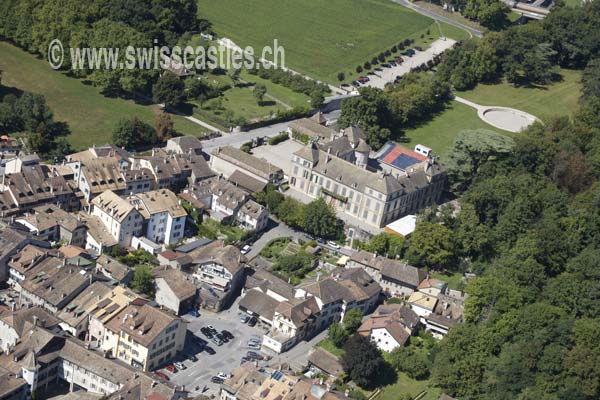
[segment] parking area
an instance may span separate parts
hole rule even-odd
[[[195,318],[188,315],[183,317],[188,323],[188,334],[184,351],[179,359],[185,365],[185,369],[172,373],[163,368],[160,372],[165,373],[174,384],[181,386],[195,395],[202,394],[210,396],[218,395],[220,387],[218,383],[211,382],[211,378],[221,372],[227,374],[241,364],[241,359],[249,351],[254,351],[265,356],[265,360],[257,362],[261,366],[280,366],[285,363],[294,369],[299,369],[307,364],[308,355],[313,346],[326,336],[327,331],[322,332],[308,342],[301,342],[289,351],[281,355],[275,354],[267,350],[254,350],[247,348],[247,342],[251,337],[264,335],[268,330],[266,326],[259,324],[253,327],[243,324],[240,320],[241,313],[238,308],[239,297],[230,308],[217,314],[206,312]],[[210,325],[219,331],[226,330],[233,334],[234,339],[220,346],[216,345],[201,333],[201,328]],[[205,351],[199,352],[199,347],[192,339],[192,335],[197,336],[208,342],[208,346],[215,350],[215,354],[211,355]],[[197,357],[197,361],[188,360],[188,356],[193,354]]]
[[[457,42],[448,38],[442,38],[444,39],[439,39],[432,43],[431,46],[423,51],[415,51],[415,53],[412,57],[402,56],[404,60],[403,64],[398,64],[389,68],[384,68],[380,71],[375,71],[375,75],[368,75],[370,81],[360,86],[368,86],[383,89],[387,83],[392,82],[396,79],[397,76],[401,76],[409,72],[412,68],[426,63],[437,55],[452,47]]]
[[[168,372],[164,368],[159,371],[168,375],[171,382],[184,387],[189,391],[195,394],[203,393],[207,395],[218,394],[219,384],[211,382],[211,378],[220,372],[228,374],[241,363],[241,359],[251,349],[246,348],[248,340],[253,336],[261,337],[265,332],[265,328],[261,326],[250,327],[240,321],[240,314],[236,301],[231,308],[218,314],[205,312],[196,318],[187,315],[183,317],[188,323],[188,333],[184,353],[181,357],[186,368],[175,373]],[[219,331],[226,330],[232,333],[235,339],[218,346],[210,340],[201,332],[201,328],[210,325]],[[208,346],[214,350],[215,354],[211,355],[206,350],[199,351],[200,347],[193,339],[192,335],[199,337],[208,343]],[[197,361],[186,359],[192,354],[197,357]],[[258,363],[264,365],[267,360]],[[259,353],[259,350],[251,350]]]

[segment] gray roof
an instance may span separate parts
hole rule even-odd
[[[251,176],[237,169],[229,176],[228,180],[238,186],[252,193],[260,192],[264,190],[266,183],[254,178]]]
[[[252,289],[246,292],[239,302],[239,307],[242,308],[269,320],[272,320],[275,310],[280,303],[279,301],[258,290]]]
[[[270,163],[266,160],[251,155],[239,149],[229,146],[218,148],[214,154],[213,152],[213,157],[217,157],[227,161],[241,168],[265,179],[268,180],[271,174],[279,174],[283,175],[282,169]]]
[[[288,125],[289,129],[296,132],[313,137],[318,137],[327,140],[329,140],[336,135],[336,131],[320,124],[312,119],[308,118],[304,118],[292,121]]]
[[[363,250],[355,253],[350,257],[351,261],[380,271],[383,279],[390,279],[403,282],[416,288],[422,280],[426,278],[427,274],[426,271],[410,265],[401,262],[401,261],[389,259]]]
[[[178,252],[184,253],[188,253],[196,249],[211,243],[214,240],[206,238],[203,237],[180,246],[175,249]]]

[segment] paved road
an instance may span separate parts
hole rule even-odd
[[[287,129],[289,122],[283,122],[244,132],[230,133],[224,133],[223,136],[209,140],[202,141],[204,152],[211,153],[216,147],[223,146],[231,146],[239,148],[244,143],[259,137],[272,137]],[[338,118],[340,114],[339,109],[330,113],[324,114],[325,118],[333,120]]]
[[[396,3],[411,9],[421,14],[442,22],[452,25],[467,31],[473,36],[479,37],[483,37],[483,32],[474,28],[468,26],[436,13],[429,10],[424,9],[414,4],[407,0],[390,0]]]

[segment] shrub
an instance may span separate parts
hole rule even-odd
[[[345,80],[345,74],[344,72],[339,72],[337,75],[338,82],[339,80],[340,82]]]
[[[361,73],[363,71],[363,67],[360,65],[359,64],[356,68],[356,72],[359,73]]]
[[[377,65],[378,63],[378,59],[377,57],[373,57],[371,60],[371,64],[373,65]]]
[[[385,54],[385,57],[387,57],[391,56],[391,52],[390,50],[386,50],[384,54]]]
[[[270,138],[269,137],[268,144],[271,145],[276,145],[282,142],[287,140],[289,137],[288,133],[284,132],[283,132],[279,134]]]
[[[392,53],[396,53],[398,50],[397,46],[395,45],[393,46],[392,46],[390,50]]]
[[[367,60],[367,62],[365,62],[364,67],[365,70],[370,70],[371,68],[371,62],[370,64]]]

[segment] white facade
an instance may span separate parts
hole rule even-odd
[[[142,217],[139,212],[135,210],[131,210],[128,215],[121,219],[118,218],[117,215],[109,210],[104,210],[100,207],[94,206],[92,211],[92,215],[97,216],[102,222],[113,238],[119,242],[119,244],[126,247],[130,245],[133,237],[141,235],[142,227]]]
[[[371,331],[370,337],[371,341],[375,343],[379,349],[384,351],[389,352],[400,346],[400,345],[388,331],[387,329],[383,328],[376,328]]]

